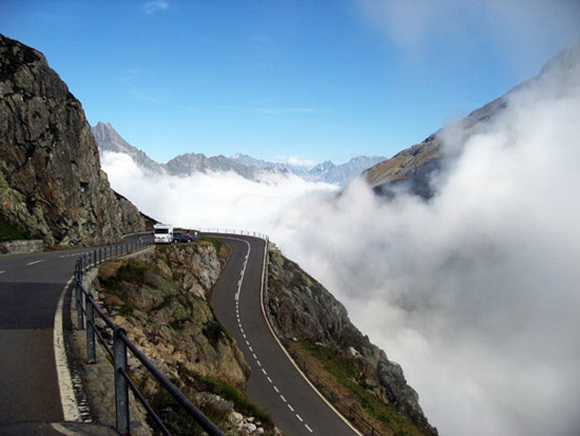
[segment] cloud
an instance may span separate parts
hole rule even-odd
[[[580,402],[580,331],[580,291],[580,234],[577,227],[580,220],[580,146],[577,139],[577,114],[580,107],[580,73],[578,63],[552,82],[541,81],[513,95],[503,116],[461,144],[446,144],[456,154],[448,173],[437,180],[439,194],[429,202],[404,194],[389,202],[376,198],[362,181],[354,182],[339,198],[310,197],[288,210],[273,236],[285,252],[330,289],[346,305],[355,324],[386,350],[389,357],[401,363],[410,384],[418,390],[423,408],[432,423],[445,435],[513,435],[578,434],[580,428],[578,409]]]
[[[354,180],[340,196],[333,185],[313,184],[293,176],[270,175],[253,182],[232,173],[202,173],[186,177],[146,174],[127,156],[107,152],[101,160],[114,188],[134,202],[142,211],[162,221],[186,227],[233,228],[267,233],[288,255],[326,286],[348,308],[352,321],[402,367],[410,384],[419,392],[421,405],[430,420],[445,435],[566,435],[579,433],[580,378],[577,370],[580,362],[580,233],[577,226],[580,221],[580,148],[577,131],[577,116],[580,105],[580,61],[555,71],[556,80],[539,80],[511,95],[503,115],[472,135],[465,143],[450,128],[443,137],[450,158],[447,172],[434,180],[438,194],[428,202],[403,193],[390,202],[376,196],[362,180]]]
[[[530,68],[537,68],[536,61],[544,59],[560,48],[580,37],[580,4],[575,0],[508,0],[443,0],[436,2],[428,0],[394,1],[380,0],[359,0],[361,14],[365,20],[383,32],[390,43],[399,49],[402,56],[415,65],[437,56],[459,60],[477,56],[474,47],[490,52],[499,57],[516,72],[529,73]]]
[[[314,161],[297,157],[293,157],[292,156],[288,157],[281,157],[277,159],[277,162],[282,163],[283,163],[296,167],[303,167],[306,169],[313,168],[316,164]]]
[[[138,167],[129,156],[122,153],[104,152],[101,159],[103,168],[107,174],[114,189],[131,200],[143,212],[163,222],[169,222],[179,226],[194,228],[211,228],[247,230],[269,233],[281,219],[288,204],[312,191],[334,192],[338,191],[338,186],[321,183],[311,183],[293,175],[272,174],[264,173],[258,181],[251,181],[231,172],[223,173],[198,173],[184,177],[148,173]]]
[[[165,10],[169,8],[169,2],[165,0],[153,0],[155,1],[150,1],[144,4],[143,6],[143,10],[146,14],[151,15],[152,15],[160,11]]]

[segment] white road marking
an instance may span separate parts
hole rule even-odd
[[[5,273],[5,271],[0,271],[0,275],[1,274]]]
[[[36,260],[38,261],[33,261],[26,264],[28,266],[34,265],[40,263],[44,262],[44,260]]]
[[[245,258],[237,285],[239,285],[234,295],[235,305],[235,310],[238,326],[239,329],[244,339],[249,350],[252,354],[254,360],[261,369],[262,372],[266,377],[268,381],[272,386],[283,402],[286,403],[290,410],[294,413],[296,417],[306,428],[311,433],[313,433],[312,429],[305,423],[300,415],[295,412],[295,410],[281,393],[270,377],[258,358],[251,345],[243,329],[240,314],[240,298],[241,290],[251,250],[250,244],[246,241],[242,241],[247,244],[248,248],[247,254]]]

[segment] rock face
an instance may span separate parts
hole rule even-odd
[[[241,428],[248,425],[248,419],[254,419],[258,416],[244,404],[226,394],[232,391],[232,385],[243,393],[250,369],[232,337],[227,333],[215,318],[208,302],[208,294],[219,278],[221,271],[221,263],[214,246],[207,242],[158,247],[148,258],[109,261],[100,268],[95,290],[100,305],[105,308],[115,323],[125,328],[129,337],[153,362],[159,370],[176,383],[179,389],[221,428],[236,434],[250,434],[258,432],[258,426],[254,426],[254,431],[241,432]],[[149,382],[141,366],[130,360],[129,365],[135,364],[132,371],[143,386],[149,400],[161,413],[169,426],[177,425],[179,419],[169,404],[159,403],[159,398],[163,398],[156,384]],[[261,417],[259,430],[261,434],[274,434],[273,425]],[[173,434],[190,434],[177,427],[170,427]],[[219,389],[226,381],[231,386],[227,389]]]
[[[159,362],[161,366],[171,374],[181,367],[205,376],[216,375],[239,387],[243,387],[249,372],[247,364],[231,345],[232,340],[218,324],[207,301],[207,295],[220,276],[221,266],[213,245],[205,243],[156,247],[155,257],[133,261],[118,260],[110,262],[99,270],[99,295],[113,317],[115,322],[125,327],[136,343],[146,354]]]
[[[361,366],[368,377],[363,384],[379,389],[375,395],[383,399],[417,427],[424,435],[438,435],[437,430],[430,425],[423,413],[418,401],[418,394],[407,383],[400,365],[389,360],[383,350],[372,344],[350,321],[345,307],[339,302],[321,285],[308,275],[296,264],[283,256],[275,247],[271,244],[269,268],[269,288],[266,304],[271,322],[279,337],[288,342],[299,340],[322,344],[335,350],[345,356],[351,355],[353,360],[363,359]]]
[[[111,189],[106,176],[101,170],[97,147],[80,103],[69,91],[66,85],[50,67],[41,53],[18,42],[0,35],[0,218],[27,233],[31,237],[43,239],[48,245],[93,245],[117,242],[122,234],[145,230],[145,221],[136,208],[128,201],[116,195]]]

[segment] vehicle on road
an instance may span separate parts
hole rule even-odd
[[[177,243],[184,243],[193,242],[194,239],[188,234],[187,234],[183,232],[173,232],[173,238],[172,242]]]
[[[162,243],[171,244],[174,240],[174,235],[173,226],[170,224],[159,224],[154,224],[154,243],[157,244],[164,244]]]

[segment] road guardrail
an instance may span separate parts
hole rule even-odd
[[[86,330],[87,358],[88,364],[96,363],[96,340],[100,342],[112,361],[114,369],[115,407],[116,415],[116,428],[122,435],[129,434],[130,424],[129,389],[144,407],[149,415],[164,435],[171,435],[171,433],[131,379],[127,362],[129,351],[134,356],[197,424],[211,436],[223,434],[171,381],[156,368],[153,364],[128,338],[125,330],[113,322],[96,302],[92,294],[85,289],[82,282],[83,277],[89,269],[98,266],[108,260],[138,251],[153,245],[153,243],[140,241],[126,244],[100,248],[86,253],[79,257],[76,263],[75,272],[75,294],[77,317],[77,325],[79,330]],[[112,350],[101,329],[97,327],[95,315],[103,321],[106,327],[112,331],[113,345]]]

